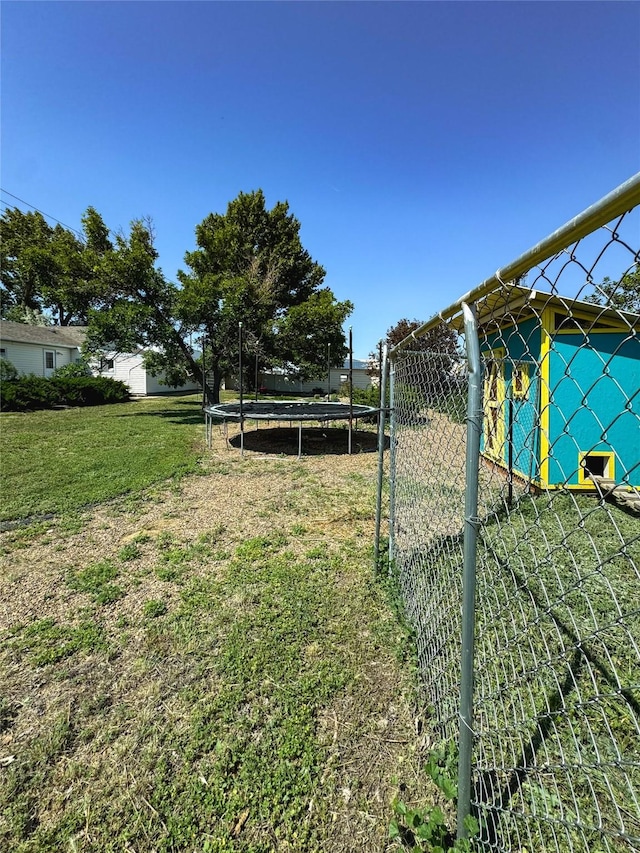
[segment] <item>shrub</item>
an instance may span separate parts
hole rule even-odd
[[[2,396],[0,407],[3,411],[22,411],[53,408],[58,405],[77,406],[89,406],[125,402],[129,399],[129,390],[124,383],[105,377],[56,375],[48,379],[31,374],[2,382]]]
[[[60,402],[58,390],[54,387],[51,380],[31,374],[2,382],[2,392],[0,406],[3,411],[26,411],[32,409],[44,409],[51,408]]]
[[[0,381],[4,382],[4,381],[16,379],[18,377],[18,373],[17,369],[8,359],[0,358]]]
[[[379,389],[370,385],[369,387],[365,389],[353,388],[353,402],[359,405],[364,405],[376,408],[379,406]]]
[[[78,378],[92,376],[91,369],[86,361],[81,360],[76,362],[67,364],[57,368],[53,374],[54,378]]]
[[[59,396],[65,405],[74,406],[88,406],[124,402],[129,399],[129,392],[127,386],[121,382],[107,377],[79,376],[75,377],[55,376],[51,380],[59,392]]]

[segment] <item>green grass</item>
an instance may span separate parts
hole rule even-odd
[[[282,532],[242,542],[220,573],[184,573],[177,604],[151,598],[143,604],[143,628],[129,634],[126,620],[118,621],[121,649],[88,614],[75,628],[48,619],[14,630],[8,651],[14,664],[40,669],[45,682],[53,678],[66,711],[52,716],[48,730],[21,747],[19,759],[5,770],[0,805],[6,822],[0,836],[14,853],[39,853],[67,849],[113,853],[127,849],[150,851],[206,850],[221,853],[275,851],[351,850],[343,842],[336,846],[329,807],[336,784],[324,741],[318,735],[320,718],[361,684],[363,672],[380,669],[381,658],[401,640],[402,631],[384,605],[384,594],[371,577],[368,555],[348,544],[341,552],[315,548],[300,556],[290,551],[288,537]],[[76,576],[79,589],[93,593],[97,605],[103,587],[114,579],[113,567],[95,564]],[[363,727],[371,726],[370,688],[356,703]],[[347,778],[357,799],[357,786],[353,776]],[[350,576],[347,595],[339,586]],[[11,708],[6,708],[7,726],[11,728]],[[159,556],[166,545],[158,541]],[[355,807],[368,809],[366,800]]]
[[[109,433],[114,423],[141,430],[122,440],[119,487],[130,499],[111,504],[109,513],[86,511],[86,527],[36,524],[4,535],[6,556],[16,564],[2,587],[16,614],[0,646],[0,759],[0,848],[22,853],[81,850],[90,853],[206,851],[221,853],[373,852],[385,848],[396,778],[408,776],[410,790],[420,786],[412,714],[407,706],[413,672],[406,653],[406,632],[387,603],[387,592],[372,575],[371,532],[374,509],[375,458],[362,455],[362,472],[354,473],[355,458],[296,463],[244,460],[226,451],[207,468],[211,478],[191,484],[212,497],[205,527],[194,528],[185,485],[160,492],[153,484],[177,473],[157,468],[141,472],[134,459],[141,443],[163,448],[169,424],[183,450],[174,458],[195,462],[202,426],[197,402],[172,398],[114,407],[114,413],[83,410],[87,431]],[[243,521],[255,511],[257,534],[248,539],[216,516],[216,501],[236,477],[253,486],[233,509]],[[66,445],[68,468],[81,471],[82,444]],[[61,513],[72,507],[62,492],[52,506]],[[253,504],[260,499],[268,520],[263,520]],[[140,507],[149,511],[138,527]],[[84,493],[82,504],[99,499]]]
[[[14,628],[10,635],[10,644],[13,650],[24,656],[36,667],[56,663],[80,651],[86,652],[105,647],[101,628],[90,618],[85,616],[77,626],[59,624],[53,618],[47,618],[34,622],[27,626]]]
[[[98,605],[104,605],[112,603],[123,597],[125,592],[113,582],[119,573],[119,569],[113,562],[105,560],[96,563],[92,563],[80,570],[70,572],[67,578],[67,584],[72,590],[89,594]]]
[[[552,853],[557,850],[624,851],[631,849],[623,836],[640,839],[640,817],[630,804],[630,791],[640,792],[640,706],[639,611],[640,531],[637,517],[589,496],[555,493],[521,497],[511,511],[489,516],[480,524],[476,596],[474,781],[486,792],[478,813],[486,833],[508,848],[527,836],[527,849]],[[424,664],[438,727],[455,737],[458,723],[460,610],[456,607],[443,619],[421,625],[421,642],[427,649],[437,643],[440,655]],[[462,552],[461,537],[444,537],[414,554],[410,573],[414,596],[419,599],[424,591],[425,611],[435,612],[460,596]]]
[[[0,415],[3,447],[2,458],[3,495],[0,519],[7,520],[71,512],[91,504],[100,503],[127,493],[137,493],[154,483],[196,471],[202,446],[203,424],[199,396],[157,398],[101,407]]]

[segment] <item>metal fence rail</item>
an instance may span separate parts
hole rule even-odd
[[[390,554],[416,634],[426,699],[435,731],[443,741],[463,748],[460,696],[467,686],[473,703],[470,712],[471,773],[461,761],[459,818],[473,811],[481,826],[477,849],[513,851],[628,851],[640,849],[640,211],[640,174],[422,327],[421,331],[391,352]],[[477,415],[482,424],[479,452],[469,469],[467,366],[462,301],[475,313],[483,394]],[[472,638],[473,680],[468,686],[461,680],[464,594],[471,577],[475,586],[475,613],[464,617]],[[423,334],[448,330],[443,339],[455,344],[435,352]],[[468,518],[470,490],[477,493],[477,518]],[[466,499],[466,534],[475,533],[473,552],[464,549]]]

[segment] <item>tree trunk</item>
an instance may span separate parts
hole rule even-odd
[[[212,366],[212,370],[213,380],[211,386],[207,386],[207,390],[211,395],[210,403],[215,404],[220,404],[220,389],[223,378],[223,374],[217,361],[215,361]]]

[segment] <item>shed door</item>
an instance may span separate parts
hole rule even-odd
[[[43,350],[43,357],[44,360],[43,365],[43,374],[45,378],[50,378],[53,374],[55,370],[56,366],[56,352],[53,350]]]
[[[496,351],[486,364],[484,386],[484,431],[485,435],[484,452],[495,459],[502,461],[505,438],[504,406],[505,396],[504,367],[503,360]]]

